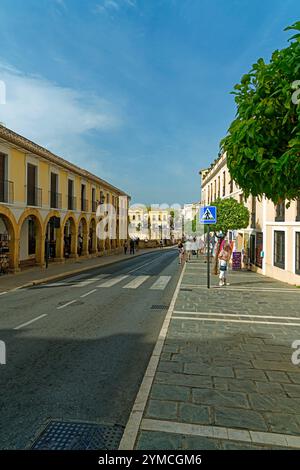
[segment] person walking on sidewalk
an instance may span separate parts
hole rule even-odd
[[[218,256],[219,262],[220,275],[219,276],[219,285],[220,287],[228,285],[226,278],[229,263],[231,255],[231,248],[229,244],[230,243],[226,243],[220,252]]]
[[[135,251],[135,243],[133,239],[131,239],[130,242],[130,254],[134,255]]]
[[[179,261],[180,266],[183,262],[184,256],[184,246],[182,242],[180,241],[178,244],[178,247]]]
[[[192,248],[192,242],[190,238],[188,238],[185,243],[186,260],[186,262],[189,262],[191,260]]]
[[[128,244],[127,239],[124,244],[124,253],[126,256],[128,248]]]

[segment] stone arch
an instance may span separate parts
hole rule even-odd
[[[21,215],[18,221],[19,256],[19,262],[21,267],[25,267],[29,265],[38,264],[43,266],[45,261],[45,242],[44,238],[45,234],[43,221],[38,210],[33,208],[27,208]]]
[[[1,251],[4,259],[7,255],[9,264],[9,269],[14,271],[18,270],[19,266],[19,258],[18,254],[19,246],[19,241],[17,237],[17,233],[18,229],[16,221],[14,216],[8,208],[4,206],[0,206],[0,232],[2,240],[0,240]],[[8,252],[6,251],[8,248]]]
[[[62,225],[62,235],[63,239],[62,244],[63,247],[62,252],[63,257],[67,258],[72,257],[77,257],[77,234],[78,232],[76,219],[74,214],[70,213],[65,216]]]

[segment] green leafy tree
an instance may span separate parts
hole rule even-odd
[[[196,232],[197,228],[197,222],[196,217],[197,217],[196,215],[192,221],[192,232]]]
[[[229,230],[237,230],[247,228],[249,223],[250,213],[248,209],[244,204],[239,202],[233,198],[227,198],[225,199],[218,199],[213,203],[217,208],[217,223],[213,226],[215,232],[222,232],[225,237],[228,231]],[[219,242],[216,251],[215,259],[213,265],[213,272],[217,275],[218,267],[218,257],[220,246]]]
[[[217,208],[217,224],[213,225],[215,232],[222,231],[225,236],[229,229],[230,230],[237,230],[247,228],[249,221],[250,213],[248,209],[244,204],[239,202],[233,198],[228,198],[224,199],[217,199],[214,204]]]
[[[265,195],[275,203],[285,200],[300,198],[300,100],[292,100],[292,96],[300,95],[295,88],[300,85],[296,81],[300,79],[300,20],[285,30],[297,30],[296,34],[291,38],[289,47],[274,52],[269,63],[265,63],[262,58],[255,63],[249,73],[243,76],[240,84],[235,85],[234,92],[237,109],[236,119],[231,123],[227,136],[221,141],[221,148],[227,152],[227,163],[231,176],[243,190],[246,197],[250,194],[257,196]]]

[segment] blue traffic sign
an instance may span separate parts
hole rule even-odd
[[[200,223],[205,224],[216,224],[217,222],[217,210],[216,206],[205,206],[200,208]]]

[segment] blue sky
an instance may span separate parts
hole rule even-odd
[[[283,32],[284,27],[300,18],[300,0],[25,0],[0,0],[0,79],[6,83],[6,104],[0,105],[0,121],[6,125],[75,163],[90,170],[130,193],[134,203],[180,203],[198,201],[200,193],[199,169],[208,166],[218,153],[218,146],[235,114],[234,100],[230,92],[234,85],[259,57],[269,58],[274,49],[286,46],[290,33]]]

